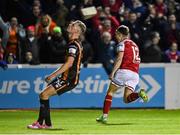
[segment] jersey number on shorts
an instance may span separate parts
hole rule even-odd
[[[133,63],[140,63],[140,60],[139,51],[138,47],[134,46],[132,46],[133,54]]]

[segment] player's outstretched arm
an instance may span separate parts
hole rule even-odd
[[[66,71],[71,67],[72,67],[74,61],[74,57],[70,56],[66,59],[68,60],[59,68],[52,73],[47,77],[46,77],[45,81],[48,82],[54,78],[60,75]]]

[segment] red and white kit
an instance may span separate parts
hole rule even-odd
[[[138,75],[139,70],[140,58],[139,53],[139,49],[137,45],[131,40],[129,39],[125,39],[117,45],[117,51],[124,52],[124,53],[123,57],[122,62],[119,68],[115,74],[114,78],[112,79],[112,83],[113,82],[118,85],[121,86],[129,87],[130,89],[134,91],[137,84],[138,84],[139,80],[139,73]]]

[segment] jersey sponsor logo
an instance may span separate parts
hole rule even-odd
[[[143,78],[141,79],[140,80],[139,86],[145,89],[146,90],[148,90],[147,93],[149,100],[150,100],[157,94],[160,89],[161,91],[161,84],[158,83],[158,81],[156,81],[156,79],[152,76],[148,74],[145,74],[141,76]],[[140,102],[143,102],[143,100],[140,100]]]
[[[19,81],[17,80],[13,80],[3,81],[0,87],[0,94],[10,94],[14,92],[12,91],[16,91],[21,94],[28,94],[30,90],[30,89],[34,89],[35,93],[40,93],[42,89],[42,87],[45,87],[46,85],[46,84],[41,77],[37,77],[32,83],[27,80],[23,80]],[[85,92],[89,94],[94,93],[103,93],[108,88],[110,81],[102,78],[101,75],[96,75],[93,77],[94,76],[89,76],[84,80],[80,80],[79,83],[76,88],[69,92],[67,93],[74,93],[79,94],[83,92],[83,88],[85,91]],[[145,74],[141,76],[140,81],[138,85],[139,89],[136,91],[139,91],[141,87],[149,91],[147,93],[149,98],[149,99],[153,98],[156,94],[161,88],[161,86],[151,75]],[[116,98],[124,97],[123,96],[123,91],[121,88],[121,90],[117,92],[114,96]],[[64,82],[57,82],[55,87],[59,88],[60,87],[62,86]],[[140,102],[142,102],[141,100]]]
[[[74,48],[69,48],[69,53],[74,54],[76,54],[76,49]]]

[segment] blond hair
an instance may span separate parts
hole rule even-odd
[[[80,27],[82,33],[85,33],[87,28],[86,29],[86,25],[82,22],[83,21],[77,20],[73,22],[79,25],[78,26]]]

